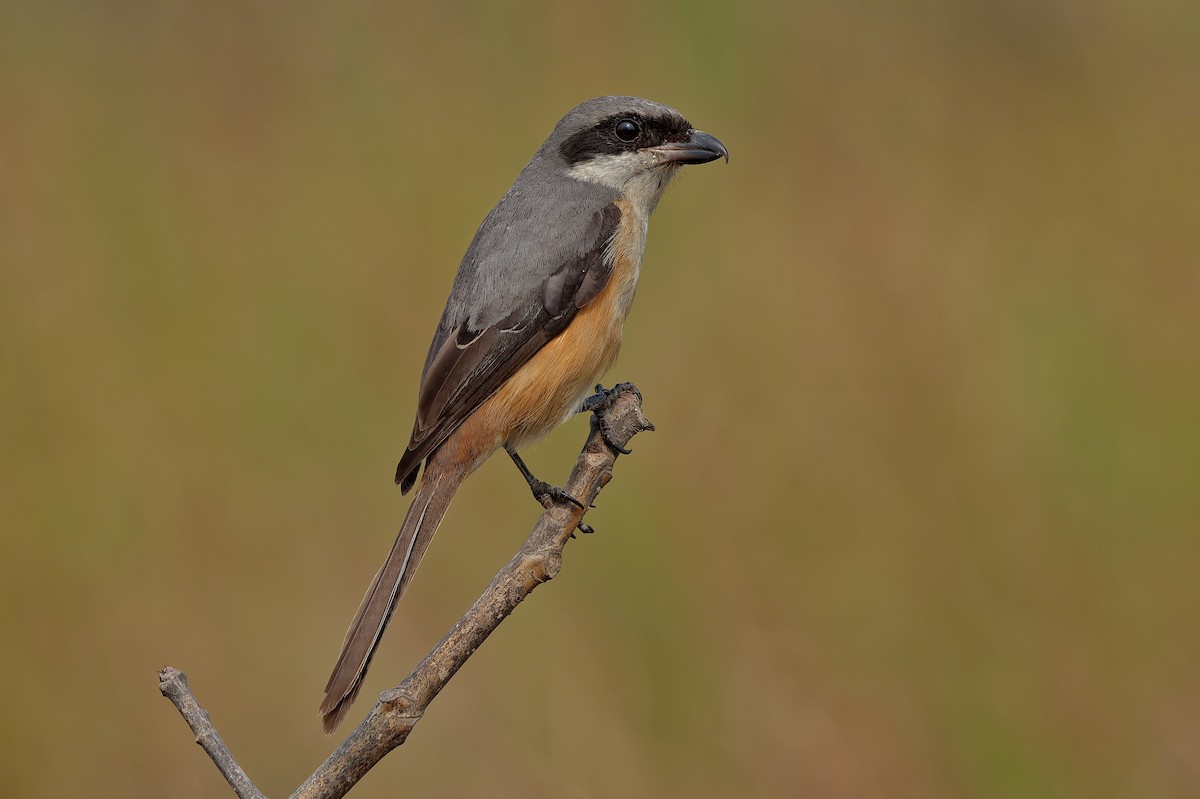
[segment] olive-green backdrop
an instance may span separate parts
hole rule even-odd
[[[417,377],[451,277],[475,227],[565,110],[595,94],[634,93],[669,103],[729,145],[731,164],[692,168],[667,195],[653,221],[641,288],[613,379],[636,380],[658,432],[640,437],[588,519],[599,533],[569,545],[561,577],[532,596],[450,685],[405,746],[372,771],[354,797],[1184,797],[1200,795],[1200,13],[1196,2],[1027,1],[542,3],[6,2],[0,17],[0,796],[210,797],[230,794],[155,683],[159,666],[182,667],[236,755],[268,795],[285,796],[338,742],[322,736],[315,710],[344,629],[407,507],[390,476],[411,424]],[[461,493],[389,631],[351,723],[441,635],[526,535],[537,510],[512,466],[496,458]],[[561,481],[585,433],[577,419],[529,455],[540,474]]]

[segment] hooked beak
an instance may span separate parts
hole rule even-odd
[[[688,139],[682,142],[670,142],[647,149],[656,154],[665,161],[681,164],[701,164],[710,162],[723,157],[727,163],[730,158],[727,149],[716,137],[698,130],[691,130]]]

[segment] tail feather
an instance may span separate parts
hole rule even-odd
[[[328,681],[320,711],[325,732],[330,733],[339,725],[357,696],[368,668],[395,606],[406,590],[455,494],[465,475],[443,470],[432,476],[427,469],[389,555],[370,585],[347,631],[339,657]]]

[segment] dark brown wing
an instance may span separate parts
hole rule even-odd
[[[420,465],[459,425],[551,340],[564,330],[580,309],[598,295],[611,276],[612,262],[606,255],[607,245],[616,231],[621,213],[615,205],[609,204],[593,214],[585,248],[563,260],[556,270],[539,282],[531,280],[514,309],[500,320],[476,330],[468,320],[448,324],[445,314],[429,351],[420,386],[417,413],[410,442],[396,469],[396,481],[405,493],[414,485]]]

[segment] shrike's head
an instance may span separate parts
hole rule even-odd
[[[694,128],[679,112],[667,106],[640,98],[621,96],[606,96],[584,102],[563,117],[539,153],[541,157],[558,159],[566,175],[575,180],[598,184],[617,191],[646,213],[652,209],[681,165],[707,163],[723,157],[728,161],[728,151],[718,139]]]

